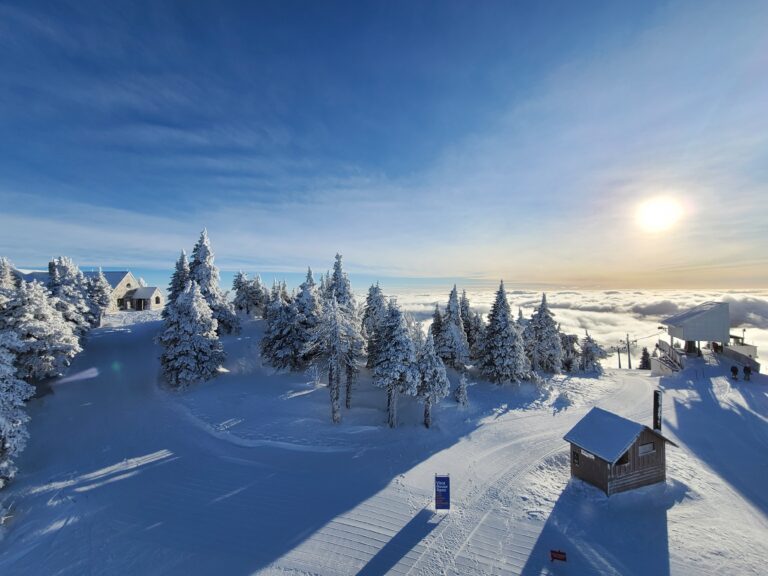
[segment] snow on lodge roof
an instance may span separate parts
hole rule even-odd
[[[117,286],[129,272],[127,271],[102,271],[107,281],[114,290]],[[88,278],[92,278],[98,276],[98,271],[88,271],[82,273]]]
[[[612,464],[616,462],[631,446],[646,426],[627,419],[594,406],[565,436],[565,440]]]
[[[728,304],[723,302],[711,302],[706,302],[680,313],[662,320],[661,323],[668,326],[680,326],[706,315],[716,309],[729,306]]]
[[[156,287],[139,287],[139,288],[129,291],[126,293],[125,297],[133,299],[148,299],[152,297],[156,291],[160,290]]]

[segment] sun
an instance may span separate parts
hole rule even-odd
[[[667,231],[673,228],[679,221],[683,214],[683,207],[679,201],[669,196],[658,196],[644,201],[638,205],[636,212],[636,220],[640,228],[649,233],[659,233]]]

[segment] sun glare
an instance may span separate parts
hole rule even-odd
[[[683,213],[682,205],[674,198],[664,196],[660,196],[646,200],[639,205],[636,212],[636,220],[639,226],[645,231],[651,233],[660,233],[669,230],[675,226],[680,219]]]

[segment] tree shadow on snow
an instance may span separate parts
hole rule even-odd
[[[602,491],[577,479],[571,479],[553,508],[521,572],[525,576],[544,574],[607,574],[664,576],[670,574],[667,519],[667,510],[684,499],[688,491],[684,484],[673,480],[607,497]],[[551,561],[550,550],[561,550],[567,554],[567,562]]]

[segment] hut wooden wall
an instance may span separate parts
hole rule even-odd
[[[579,478],[599,488],[607,493],[608,491],[608,472],[609,464],[605,461],[595,456],[591,458],[585,457],[583,449],[571,443],[571,473],[573,477]],[[579,465],[575,464],[574,454],[579,454]]]
[[[629,450],[628,464],[618,465],[609,470],[607,481],[608,485],[607,494],[612,494],[665,480],[665,440],[646,428]],[[649,454],[639,455],[639,445],[654,442],[655,451]]]

